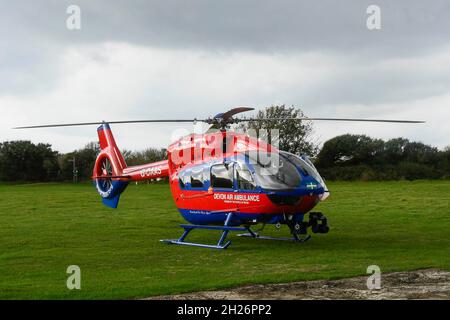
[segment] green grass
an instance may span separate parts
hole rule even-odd
[[[317,208],[328,216],[331,229],[327,235],[314,235],[310,241],[304,244],[237,238],[235,234],[230,235],[234,244],[227,250],[212,250],[192,247],[170,246],[160,243],[158,239],[178,237],[181,231],[178,225],[182,220],[176,210],[167,185],[150,185],[130,186],[123,195],[119,209],[114,210],[103,207],[93,187],[85,184],[0,185],[0,298],[7,299],[43,298],[48,299],[129,298],[221,288],[251,283],[283,282],[299,280],[332,279],[365,274],[368,265],[377,264],[383,272],[433,267],[450,269],[450,181],[417,181],[413,182],[378,182],[330,183],[331,197]],[[81,290],[67,290],[66,285],[66,267],[77,264],[81,269]],[[193,231],[191,240],[215,243],[219,233],[212,231]],[[270,235],[287,235],[287,228],[277,230],[271,226],[266,228]]]

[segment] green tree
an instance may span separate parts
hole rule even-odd
[[[73,161],[75,158],[75,166],[77,170],[78,180],[88,180],[92,177],[92,173],[96,158],[100,150],[98,142],[90,142],[83,148],[70,153],[65,154],[60,157],[60,163],[62,178],[64,180],[73,180]]]
[[[425,164],[433,166],[438,160],[439,156],[439,152],[437,148],[432,146],[426,145],[420,142],[410,142],[405,146],[404,153],[405,161],[409,162],[413,162]]]
[[[290,152],[294,154],[305,154],[310,156],[314,156],[317,154],[318,148],[312,141],[311,137],[313,132],[313,129],[311,121],[305,121],[287,120],[290,118],[297,118],[304,117],[303,111],[299,108],[291,107],[287,107],[284,105],[274,105],[261,110],[256,114],[255,118],[259,119],[272,118],[281,118],[281,120],[254,121],[242,122],[237,129],[246,132],[250,129],[255,130],[258,137],[261,137],[260,130],[265,129],[270,133],[270,129],[278,129],[279,133],[278,148],[282,150]],[[269,137],[269,139],[273,139],[275,137]]]
[[[383,152],[384,142],[379,139],[374,139],[364,135],[358,135],[346,134],[344,135],[340,135],[325,142],[317,157],[316,163],[318,167],[322,167],[343,166],[365,164],[367,165],[374,164]]]
[[[447,146],[441,153],[441,161],[443,169],[444,174],[444,178],[449,179],[450,179],[450,146]]]
[[[0,180],[7,181],[47,181],[56,179],[58,175],[59,169],[57,161],[57,152],[52,150],[50,144],[42,144],[44,143],[35,144],[30,141],[9,141],[0,143]]]
[[[162,149],[152,148],[148,148],[142,151],[134,151],[124,150],[122,153],[124,157],[126,162],[129,166],[142,164],[159,161],[167,159],[167,150],[163,148]]]
[[[400,138],[395,138],[387,141],[384,145],[384,149],[382,157],[382,162],[387,163],[393,164],[397,164],[400,162],[405,160],[405,152],[406,146],[410,143],[408,139]]]

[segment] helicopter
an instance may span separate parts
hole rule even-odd
[[[330,194],[325,182],[307,155],[297,155],[284,151],[265,141],[244,133],[238,133],[230,130],[230,125],[248,121],[350,121],[400,123],[421,123],[425,121],[374,119],[322,118],[299,117],[295,118],[235,118],[235,114],[255,110],[249,107],[236,107],[226,112],[204,119],[176,119],[111,121],[41,125],[14,128],[21,129],[93,125],[101,125],[97,128],[100,150],[94,165],[92,179],[104,205],[117,209],[121,195],[131,182],[167,178],[174,202],[180,214],[189,223],[180,225],[184,231],[178,239],[162,239],[163,243],[217,249],[227,249],[232,242],[226,238],[230,232],[243,232],[238,235],[257,239],[294,241],[300,243],[310,240],[309,228],[314,233],[324,234],[330,232],[327,218],[322,212],[312,211],[320,201],[324,201]],[[209,125],[209,129],[203,134],[193,133],[180,138],[169,145],[167,149],[167,160],[134,166],[128,166],[117,145],[111,129],[111,124],[141,123],[193,123],[202,122]],[[222,232],[216,244],[209,244],[186,241],[186,239],[192,230],[214,230]],[[285,224],[289,229],[291,237],[275,237],[265,236],[260,233],[266,224],[271,224],[279,228]],[[262,223],[262,228],[256,232],[253,228]]]

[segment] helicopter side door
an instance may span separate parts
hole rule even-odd
[[[234,200],[234,194],[236,191],[234,179],[234,163],[230,162],[228,163],[218,163],[211,166],[210,171],[210,190],[213,194],[215,206],[218,210],[229,209],[233,211],[237,211],[238,207]]]
[[[245,162],[237,161],[238,162],[220,163],[212,165],[210,171],[210,189],[213,193],[216,204],[216,208],[222,207],[230,210],[249,213],[249,210],[254,211],[260,204],[260,190],[255,181],[251,170]]]
[[[238,203],[239,211],[243,213],[247,213],[254,214],[260,212],[261,200],[261,190],[257,184],[252,170],[246,162],[238,160],[234,165],[234,184],[236,192],[235,197],[236,202]]]

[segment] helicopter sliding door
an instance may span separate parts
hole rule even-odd
[[[210,184],[213,190],[221,190],[230,192],[231,191],[236,192],[241,191],[246,192],[254,192],[257,188],[255,181],[252,174],[250,170],[245,162],[235,162],[231,163],[222,163],[211,166],[211,175]]]
[[[211,168],[211,172],[210,185],[214,194],[214,199],[216,203],[215,207],[221,210],[226,210],[239,212],[238,216],[245,213],[246,219],[252,217],[247,215],[249,213],[255,213],[260,203],[260,197],[259,190],[250,169],[244,161],[238,161],[236,162],[214,164]]]
[[[235,212],[239,211],[238,205],[234,200],[236,190],[234,180],[234,163],[218,163],[211,166],[210,171],[210,190],[213,194],[213,211],[216,211],[215,215],[223,215],[224,220],[229,212]]]

